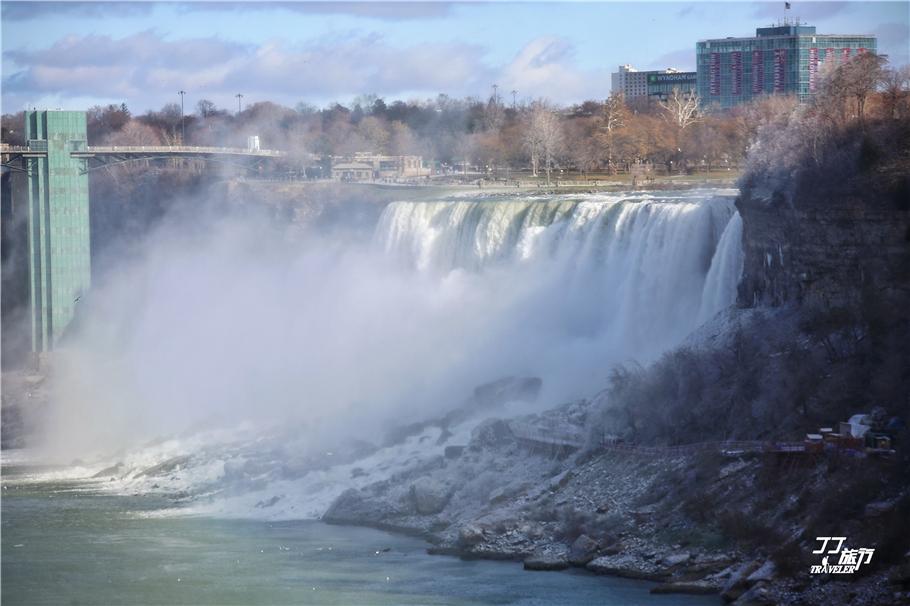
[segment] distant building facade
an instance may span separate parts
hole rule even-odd
[[[700,41],[696,43],[697,91],[705,107],[729,108],[765,95],[796,95],[800,101],[806,101],[817,92],[822,67],[830,63],[836,64],[845,61],[859,53],[877,51],[877,39],[870,35],[817,35],[815,27],[796,23],[785,23],[777,26],[757,28],[755,37],[713,39]]]
[[[411,155],[395,156],[360,152],[348,157],[334,157],[332,161],[331,174],[332,179],[348,181],[362,181],[382,179],[404,179],[429,176],[430,170],[424,167],[422,156]]]
[[[672,93],[674,89],[678,89],[683,95],[690,95],[696,93],[697,81],[696,72],[687,72],[671,71],[670,70],[663,72],[647,72],[647,94],[649,99],[655,100],[665,100]]]
[[[639,98],[664,99],[676,88],[686,94],[692,93],[696,87],[696,72],[684,72],[671,68],[664,70],[639,71],[629,64],[619,66],[618,71],[613,73],[611,77],[611,89],[613,93],[620,93],[628,100]]]
[[[346,181],[368,181],[374,179],[373,165],[356,162],[333,161],[331,169],[331,178],[335,180]]]

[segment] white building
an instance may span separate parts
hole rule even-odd
[[[648,97],[649,93],[649,76],[657,74],[677,74],[681,71],[670,67],[664,70],[643,71],[639,71],[630,64],[620,65],[617,72],[612,73],[611,78],[611,89],[613,93],[621,93],[627,100],[642,97]]]
[[[631,65],[627,64],[619,66],[618,71],[613,73],[611,77],[611,89],[613,93],[621,93],[626,99],[630,99],[641,96],[647,96],[647,76],[645,72],[640,72]]]
[[[333,179],[349,181],[362,181],[380,179],[393,179],[425,177],[430,175],[430,169],[423,166],[422,156],[411,155],[395,156],[377,154],[365,152],[360,152],[349,156],[343,156],[333,157],[332,162],[331,174]]]

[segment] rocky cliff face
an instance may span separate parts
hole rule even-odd
[[[744,271],[738,294],[738,304],[742,307],[779,306],[791,303],[809,307],[839,307],[859,304],[865,291],[889,298],[910,288],[910,213],[905,188],[861,196],[851,193],[805,191],[792,197],[755,187],[746,187],[736,204],[743,220]]]

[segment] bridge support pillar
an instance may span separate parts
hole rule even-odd
[[[27,111],[25,117],[25,131],[30,149],[46,148],[47,156],[26,158],[27,174],[30,309],[32,331],[32,350],[37,353],[51,351],[73,319],[80,299],[89,289],[91,278],[91,266],[88,175],[83,172],[83,160],[71,157],[71,152],[85,149],[87,140],[86,113],[79,111]]]

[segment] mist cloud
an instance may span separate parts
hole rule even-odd
[[[174,214],[95,285],[75,331],[56,353],[54,408],[44,429],[50,452],[69,457],[121,448],[199,428],[231,427],[244,423],[264,428],[283,427],[310,441],[352,438],[380,442],[384,428],[435,417],[454,408],[477,385],[508,376],[538,376],[544,380],[540,406],[550,406],[600,390],[611,364],[632,359],[646,360],[681,340],[697,323],[730,301],[703,308],[703,287],[716,242],[732,211],[729,198],[702,204],[675,202],[654,205],[603,200],[560,205],[561,218],[527,225],[521,219],[542,201],[399,203],[387,208],[374,234],[339,228],[316,233],[262,218],[254,212],[231,213],[215,201],[191,200],[186,207],[203,211]]]

